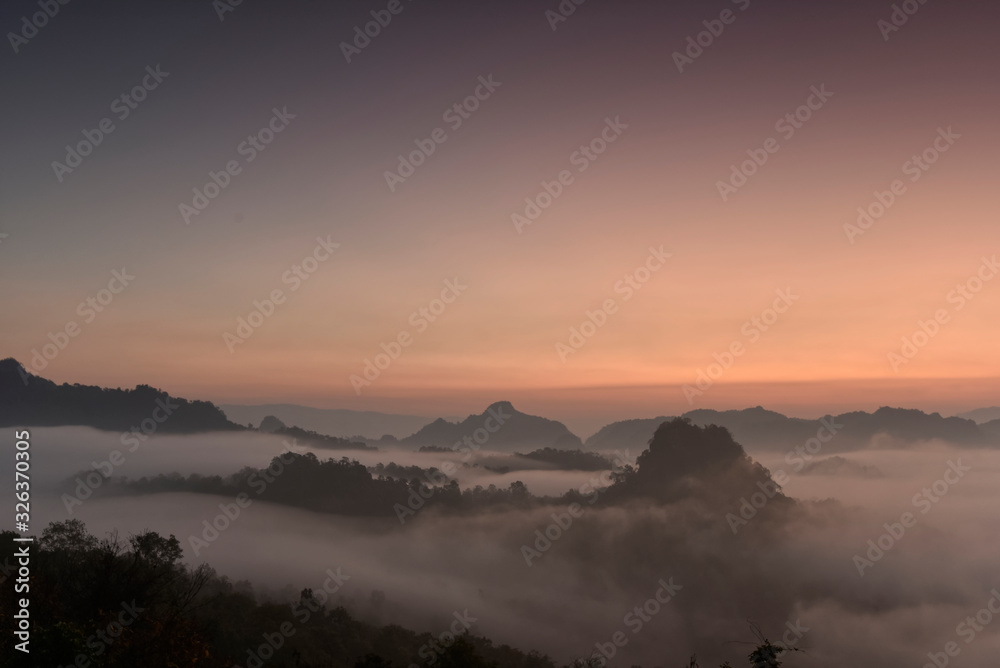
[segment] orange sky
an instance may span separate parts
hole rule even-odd
[[[57,184],[48,165],[131,79],[110,74],[85,90],[76,89],[55,48],[17,73],[26,87],[44,71],[71,109],[25,119],[20,171],[11,174],[2,255],[4,353],[28,365],[53,334],[75,320],[82,331],[38,373],[56,380],[122,386],[149,383],[182,395],[224,401],[293,401],[319,406],[458,415],[504,397],[586,425],[590,415],[636,415],[761,404],[802,414],[888,403],[951,411],[996,403],[1000,280],[975,283],[982,264],[996,255],[995,162],[1000,137],[995,120],[997,59],[986,49],[985,23],[931,4],[886,43],[874,26],[885,8],[859,4],[824,15],[751,7],[682,74],[670,57],[698,29],[707,9],[650,8],[629,14],[594,5],[554,32],[532,11],[506,13],[480,41],[429,47],[417,34],[490,17],[423,15],[350,65],[303,20],[279,68],[263,54],[219,60],[208,73],[199,68],[198,50],[250,41],[267,21],[250,11],[244,31],[131,47],[137,63],[169,61],[177,73],[67,183]],[[237,145],[284,105],[298,116],[191,225],[184,225],[177,206],[236,154]],[[394,193],[386,187],[385,172],[439,126],[448,138]],[[89,323],[77,307],[124,266],[137,278]],[[223,336],[275,289],[286,299],[231,353]],[[564,170],[573,177],[550,207],[519,232],[510,219]],[[492,74],[500,84],[456,130],[441,115]],[[767,162],[723,202],[717,183],[771,139]],[[579,350],[560,356],[557,346],[610,298],[614,311]],[[896,201],[863,235],[844,229],[898,178]],[[315,251],[317,236],[341,244],[298,288],[286,273]],[[412,342],[368,385],[350,380],[401,334]],[[893,365],[888,356],[935,314],[945,321],[906,363]],[[688,402],[683,389],[735,344],[744,352]],[[419,314],[454,279],[469,286],[423,330]],[[777,122],[807,102],[819,86],[833,93],[793,133]],[[621,120],[614,141],[593,161],[574,153],[600,135],[608,118]],[[671,254],[637,291],[620,287],[650,257],[650,247]],[[765,330],[753,324],[786,288],[799,298]],[[330,51],[318,73],[302,41]],[[927,150],[937,161],[918,173],[910,160]],[[238,74],[251,69],[259,79],[249,88]],[[955,296],[972,279],[973,298]],[[948,127],[959,138],[937,140]]]

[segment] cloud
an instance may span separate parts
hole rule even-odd
[[[429,507],[408,523],[333,516],[255,501],[195,558],[188,542],[229,498],[187,493],[91,499],[74,511],[96,533],[151,529],[180,538],[189,562],[208,561],[223,574],[274,588],[313,586],[327,568],[342,567],[354,577],[342,593],[346,604],[363,616],[438,633],[454,610],[467,610],[477,618],[476,631],[518,647],[548,652],[559,660],[591,654],[620,630],[627,639],[612,665],[677,665],[696,652],[702,665],[741,664],[749,646],[729,643],[755,640],[746,620],[752,620],[771,641],[779,641],[791,623],[809,628],[798,644],[807,654],[785,655],[786,666],[921,666],[950,641],[959,643],[965,665],[987,665],[1000,647],[1000,623],[985,625],[970,644],[955,631],[961,621],[984,607],[999,582],[994,563],[1000,546],[992,502],[1000,476],[1000,453],[932,443],[913,450],[852,453],[852,461],[881,469],[886,475],[877,481],[848,475],[790,477],[784,491],[800,500],[781,513],[761,513],[734,535],[724,517],[738,498],[724,494],[655,501],[641,496],[587,506],[529,568],[520,552],[566,508],[494,509],[471,515],[442,514]],[[281,451],[281,439],[258,434],[153,437],[119,469],[130,477],[171,471],[229,474],[244,466],[263,466]],[[33,530],[68,516],[52,485],[120,447],[117,435],[76,428],[32,429],[33,473],[41,484],[33,503]],[[862,577],[851,560],[906,511],[917,521]],[[912,499],[934,485],[958,456],[971,470],[924,513]],[[636,608],[654,596],[661,578],[671,578],[683,588],[635,633]],[[431,466],[440,453],[363,453],[364,458]],[[576,474],[540,472],[537,493],[582,484]],[[387,604],[377,610],[369,602],[372,590],[385,591]],[[0,493],[11,491],[5,479]]]

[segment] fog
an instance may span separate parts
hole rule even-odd
[[[349,575],[340,601],[360,617],[437,633],[446,629],[455,610],[476,617],[474,631],[525,650],[538,649],[561,661],[588,656],[620,630],[628,640],[608,665],[680,666],[695,652],[702,666],[741,665],[756,639],[748,622],[754,622],[771,642],[780,642],[789,626],[807,629],[791,643],[804,651],[782,656],[786,666],[924,666],[952,640],[961,651],[952,666],[988,666],[1000,655],[1000,621],[985,613],[975,627],[958,625],[987,606],[1000,582],[996,556],[1000,550],[1000,519],[994,509],[1000,478],[1000,452],[926,443],[840,454],[850,462],[879,469],[881,478],[850,474],[821,475],[796,472],[780,453],[761,456],[773,475],[787,474],[783,492],[803,502],[787,519],[753,515],[732,529],[743,500],[734,498],[730,508],[710,508],[685,500],[670,504],[584,505],[582,514],[528,564],[521,550],[567,509],[561,506],[522,511],[501,507],[476,514],[446,514],[424,507],[406,522],[339,517],[253,500],[216,538],[194,551],[191,541],[231,498],[181,493],[89,498],[68,510],[56,488],[59,483],[120,450],[126,459],[112,474],[133,478],[171,472],[229,475],[246,466],[263,467],[284,449],[282,438],[254,433],[151,437],[132,453],[121,446],[119,435],[82,428],[32,428],[33,533],[52,521],[81,518],[92,533],[154,531],[179,537],[189,564],[208,563],[233,580],[249,579],[258,589],[292,597],[302,587],[321,588],[328,568]],[[499,474],[467,467],[456,474],[462,487],[523,481],[534,495],[556,495],[594,480],[600,473],[535,470]],[[462,458],[438,453],[314,451],[319,458],[348,456],[370,466],[380,462],[429,467]],[[854,560],[908,511],[914,521],[879,559],[860,570]],[[674,598],[640,624],[628,611],[647,602],[670,579],[681,587]],[[0,483],[1,494],[13,493],[6,475]],[[385,604],[373,602],[372,591],[385,592]]]

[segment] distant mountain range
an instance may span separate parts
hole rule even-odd
[[[714,424],[726,427],[740,443],[750,450],[786,450],[805,444],[809,439],[820,438],[825,453],[840,452],[881,445],[888,446],[895,441],[909,442],[934,439],[941,439],[960,446],[995,446],[1000,444],[1000,421],[992,428],[993,423],[978,425],[971,420],[955,417],[943,417],[937,413],[928,414],[918,410],[883,407],[872,413],[854,412],[813,420],[789,417],[758,407],[741,410],[718,411],[703,409],[688,412],[682,416],[701,426]],[[669,417],[619,421],[604,427],[586,441],[585,447],[590,450],[614,449],[623,447],[644,448],[659,425]]]
[[[320,447],[346,449],[365,447],[359,441],[416,450],[422,447],[450,448],[461,443],[463,448],[508,452],[526,452],[547,448],[562,450],[645,450],[660,424],[674,419],[668,416],[620,421],[605,426],[584,443],[561,422],[519,412],[509,401],[500,401],[460,421],[373,412],[311,408],[289,404],[268,404],[256,406],[225,405],[225,412],[210,402],[181,399],[144,384],[128,390],[56,383],[29,373],[13,358],[0,361],[0,427],[83,425],[111,431],[126,431],[146,424],[161,433],[187,433],[243,430],[273,416],[263,430],[310,441]],[[935,439],[967,447],[1000,447],[1000,418],[983,422],[908,409],[882,407],[873,413],[853,412],[815,420],[789,417],[759,406],[742,410],[693,410],[681,416],[698,426],[719,425],[729,430],[735,440],[751,451],[789,450],[819,437],[824,454]],[[989,417],[995,409],[983,409],[965,414],[981,418]]]
[[[1000,440],[1000,419],[996,419],[979,425],[981,431]]]
[[[0,361],[0,427],[85,425],[104,430],[125,432],[137,426],[147,433],[191,433],[213,431],[237,431],[245,428],[229,421],[223,413],[210,402],[180,399],[147,385],[140,385],[131,390],[112,389],[76,384],[58,384],[32,374],[12,357]]]
[[[989,407],[981,408],[966,412],[957,414],[956,417],[968,419],[981,424],[993,421],[1000,421],[1000,407],[995,406]]]
[[[849,459],[835,455],[830,457],[815,460],[804,465],[799,473],[805,475],[851,476],[869,478],[882,478],[885,474],[875,466],[864,465]]]
[[[469,416],[460,422],[450,422],[440,418],[429,424],[410,436],[401,439],[400,443],[417,448],[424,446],[449,447],[459,443],[465,443],[467,447],[498,451],[525,451],[544,448],[553,448],[562,450],[582,448],[582,441],[560,422],[526,414],[516,410],[510,402],[502,401],[490,405],[482,414]]]
[[[358,436],[373,440],[388,434],[398,439],[410,435],[431,422],[434,418],[421,416],[392,414],[369,411],[357,411],[342,409],[323,409],[291,404],[271,404],[249,405],[223,404],[219,406],[231,421],[258,426],[266,416],[273,416],[285,423],[321,433],[347,438]]]

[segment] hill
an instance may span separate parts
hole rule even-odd
[[[127,431],[145,423],[161,433],[192,433],[210,431],[237,431],[245,428],[229,421],[219,408],[207,401],[190,401],[172,396],[165,392],[147,385],[139,385],[130,390],[104,388],[77,384],[58,384],[30,373],[12,357],[0,361],[0,427],[25,426],[58,426],[81,425],[109,431]]]
[[[1000,407],[993,406],[981,408],[958,414],[955,417],[971,420],[979,424],[983,424],[988,422],[1000,420]]]
[[[401,443],[416,448],[427,446],[450,447],[457,443],[467,443],[468,447],[499,451],[524,451],[547,448],[570,450],[582,447],[582,441],[560,422],[519,412],[509,402],[501,401],[491,405],[481,414],[468,416],[464,421],[454,423],[439,418],[408,437],[401,439]]]
[[[251,405],[223,404],[219,407],[230,420],[238,423],[259,425],[265,417],[272,416],[287,424],[295,425],[319,433],[348,438],[358,436],[374,440],[386,434],[399,438],[412,434],[432,421],[430,417],[341,409],[323,409],[291,404],[271,404]]]
[[[699,426],[716,425],[726,427],[736,440],[751,450],[788,450],[822,434],[828,442],[824,444],[824,451],[830,453],[892,445],[900,441],[915,442],[936,439],[967,447],[996,447],[1000,442],[1000,434],[988,425],[978,425],[973,421],[956,417],[943,417],[938,413],[928,414],[918,410],[883,407],[873,413],[853,412],[814,420],[788,417],[758,406],[742,410],[721,411],[701,409],[686,413],[682,416]],[[587,440],[585,446],[589,450],[611,450],[619,448],[643,449],[648,443],[659,424],[669,418],[625,420],[607,425]]]

